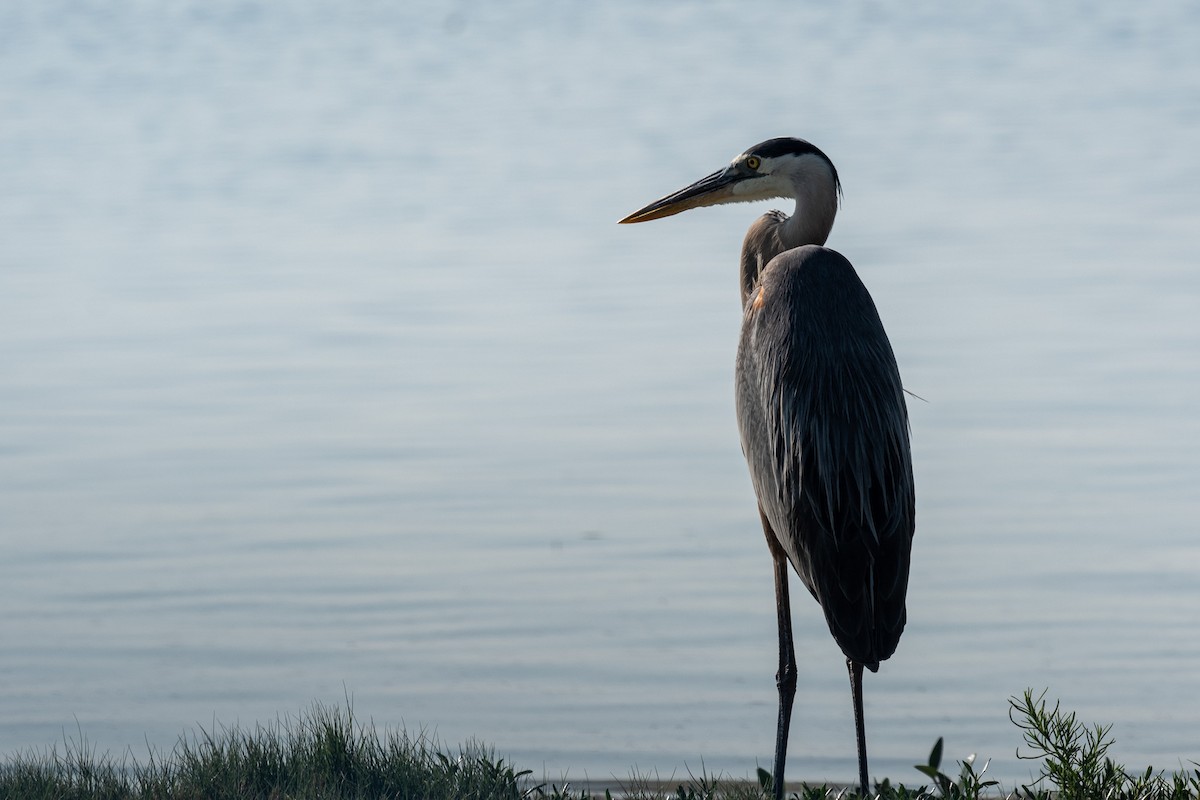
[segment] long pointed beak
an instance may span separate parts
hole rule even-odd
[[[725,168],[705,177],[686,187],[656,201],[620,220],[619,224],[638,223],[667,217],[694,208],[727,202],[734,198],[732,187],[745,177],[730,168]]]

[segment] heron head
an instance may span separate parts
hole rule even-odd
[[[643,222],[670,216],[697,207],[780,198],[797,198],[802,187],[815,181],[827,182],[835,200],[840,191],[840,183],[834,165],[819,148],[802,139],[783,137],[768,140],[752,147],[735,157],[728,166],[648,205],[619,221],[623,224]]]

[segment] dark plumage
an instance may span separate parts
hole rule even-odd
[[[822,608],[831,633],[846,656],[873,671],[894,652],[905,623],[905,602],[914,514],[914,499],[904,396],[895,360],[872,300],[848,261],[836,251],[808,244],[772,258],[760,276],[746,308],[737,360],[736,401],[742,444],[762,513],[795,571]]]

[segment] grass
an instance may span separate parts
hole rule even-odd
[[[120,760],[68,742],[64,750],[10,758],[0,765],[0,797],[26,800],[208,800],[318,798],[333,800],[378,800],[382,798],[440,800],[611,800],[614,795],[536,781],[529,770],[519,770],[482,745],[470,744],[449,752],[427,737],[380,731],[358,722],[351,708],[316,707],[304,716],[244,731],[234,728],[182,738],[170,755],[152,755],[143,763],[127,757]],[[987,764],[977,770],[973,759],[957,762],[957,775],[942,772],[942,740],[938,740],[924,764],[915,765],[922,784],[913,787],[882,780],[870,795],[881,800],[973,800],[992,797],[1045,800],[1200,800],[1200,767],[1171,775],[1148,769],[1132,773],[1106,756],[1112,741],[1109,727],[1087,726],[1031,690],[1010,700],[1010,719],[1021,730],[1025,746],[1018,756],[1040,762],[1040,777],[1031,785],[1004,790],[986,776]],[[758,783],[727,780],[703,774],[681,783],[663,783],[634,775],[616,794],[634,800],[760,800],[769,793],[771,776],[760,769]],[[852,789],[804,785],[788,797],[810,800],[858,797]]]

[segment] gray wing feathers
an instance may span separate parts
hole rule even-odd
[[[761,507],[799,576],[823,608],[831,632],[846,655],[873,670],[894,652],[905,623],[905,598],[915,514],[907,413],[895,359],[872,300],[846,258],[823,247],[807,246],[782,253],[765,268],[747,301],[737,365],[737,407],[743,447]]]

